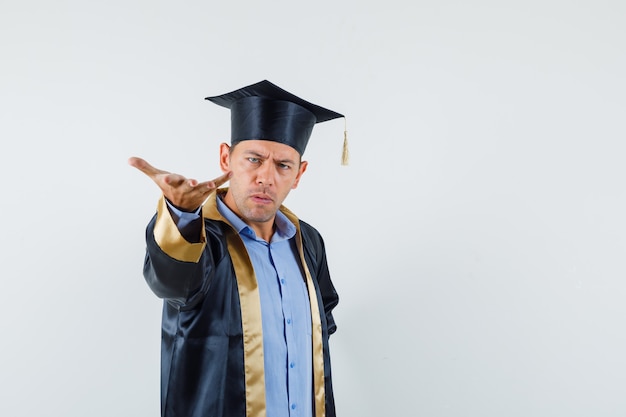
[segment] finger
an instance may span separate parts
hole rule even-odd
[[[224,184],[225,183],[231,178],[232,174],[233,173],[229,171],[223,175],[213,180],[214,187],[212,188],[217,188]]]
[[[166,171],[160,170],[152,166],[148,162],[141,158],[137,157],[131,157],[128,161],[129,164],[134,167],[141,171],[148,176],[153,177],[159,174],[167,173]]]
[[[222,185],[229,180],[231,176],[230,172],[227,173],[213,180],[204,182],[197,184],[197,187],[202,187],[206,189],[206,190],[210,192],[214,190]]]

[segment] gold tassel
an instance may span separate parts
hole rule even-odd
[[[342,153],[341,161],[341,165],[345,166],[349,164],[349,152],[348,148],[347,131],[347,122],[345,116],[344,118],[345,125],[344,130],[344,137]]]

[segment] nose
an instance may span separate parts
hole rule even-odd
[[[257,183],[261,185],[268,186],[273,185],[273,177],[272,164],[266,162],[259,167],[257,171]]]

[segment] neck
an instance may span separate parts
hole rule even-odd
[[[222,200],[229,208],[234,213],[255,232],[257,237],[266,241],[266,242],[270,242],[275,230],[275,213],[269,220],[258,221],[252,220],[243,216],[229,191],[227,191]]]

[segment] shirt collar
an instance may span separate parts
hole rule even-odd
[[[222,200],[222,196],[218,195],[216,199],[218,211],[235,229],[239,234],[256,240],[258,239],[254,230],[250,227],[225,204]],[[271,242],[278,242],[278,241],[290,239],[296,235],[296,227],[280,210],[276,212],[275,222],[276,230],[272,237]]]

